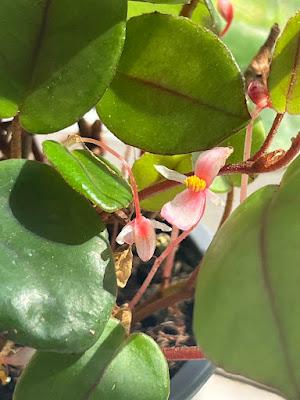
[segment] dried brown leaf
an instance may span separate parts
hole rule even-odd
[[[131,247],[130,247],[122,251],[114,252],[115,266],[117,280],[117,284],[120,288],[124,288],[125,287],[130,276],[131,276],[133,260],[133,253],[132,255]]]

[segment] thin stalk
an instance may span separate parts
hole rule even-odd
[[[18,159],[22,158],[22,128],[20,125],[18,116],[16,116],[13,121],[12,124],[12,135],[10,147],[10,157],[13,158]]]
[[[161,264],[165,259],[173,250],[175,248],[189,235],[194,228],[194,226],[188,230],[183,232],[172,242],[169,245],[164,251],[155,261],[151,269],[143,283],[129,304],[129,307],[132,311],[144,294]]]
[[[246,132],[244,150],[243,161],[249,160],[251,156],[252,138],[254,121],[258,116],[261,111],[261,108],[257,107],[251,116],[251,120],[247,127]],[[241,178],[240,200],[240,204],[241,203],[246,199],[247,195],[248,180],[248,176],[247,174],[243,174]]]
[[[167,258],[165,265],[163,269],[162,285],[162,289],[164,289],[168,287],[170,283],[172,274],[172,269],[173,271],[175,257],[177,249],[177,247],[175,247],[170,253]],[[177,227],[173,226],[172,229],[171,238],[171,242],[172,242],[178,238],[180,230]]]
[[[271,128],[262,146],[256,154],[252,157],[251,158],[252,161],[255,161],[265,155],[277,133],[282,120],[285,114],[283,114],[277,113],[277,114],[274,120]]]
[[[226,202],[223,214],[220,222],[219,227],[220,228],[230,215],[233,207],[234,193],[234,188],[232,188],[227,194]]]

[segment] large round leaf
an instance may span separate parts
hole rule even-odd
[[[52,141],[45,141],[43,144],[43,149],[48,159],[63,177],[70,186],[75,190],[82,194],[98,206],[107,212],[113,212],[119,209],[127,207],[132,199],[132,195],[131,188],[123,178],[118,170],[102,157],[97,157],[88,150],[75,150],[70,152],[62,144]]]
[[[0,330],[6,332],[8,337],[17,342],[37,349],[70,352],[81,352],[91,346],[98,338],[107,322],[114,304],[116,287],[113,262],[109,247],[106,231],[97,214],[87,201],[69,187],[59,175],[49,166],[32,161],[16,160],[0,162],[0,215],[1,225],[0,262]]]
[[[14,116],[19,108],[20,119],[24,128],[31,132],[46,133],[60,129],[73,123],[93,106],[100,98],[112,79],[124,43],[127,0],[44,0],[40,1],[26,0],[2,0],[0,6],[0,32],[1,46],[0,69],[0,117]]]
[[[105,94],[98,106],[98,110],[104,123],[123,141],[151,152],[162,154],[179,154],[208,148],[219,143],[245,125],[249,117],[245,102],[242,79],[239,71],[228,50],[214,34],[183,18],[154,13],[132,18],[128,23],[126,43],[116,75],[109,90]]]
[[[197,285],[194,321],[194,328],[199,344],[207,356],[217,364],[229,371],[249,377],[274,388],[292,400],[299,399],[300,394],[300,322],[298,313],[300,272],[299,266],[300,252],[299,240],[300,234],[299,220],[300,216],[300,157],[289,168],[280,186],[268,186],[255,193],[237,209],[217,234],[203,261]]]
[[[37,353],[32,360],[25,371],[17,387],[14,400],[83,400],[87,399],[94,400],[167,400],[169,393],[169,384],[168,367],[163,355],[156,343],[149,337],[143,334],[135,334],[126,338],[124,330],[116,320],[110,320],[106,327],[104,332],[96,344],[83,355],[68,355],[45,353]]]
[[[271,66],[271,70],[268,83],[273,108],[278,112],[282,113],[287,112],[291,114],[300,114],[300,29],[300,10],[296,15],[289,20],[285,28],[276,45]]]

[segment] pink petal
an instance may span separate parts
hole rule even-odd
[[[190,190],[186,190],[177,195],[172,201],[165,204],[162,209],[161,212],[162,217],[168,221],[171,224],[182,230],[187,230],[198,223],[202,216],[204,212],[206,200],[206,191],[194,192]]]
[[[212,149],[201,153],[196,163],[195,168],[195,174],[206,181],[207,187],[209,187],[220,170],[225,164],[227,159],[233,151],[233,149],[229,147],[216,147]]]
[[[119,234],[116,239],[116,242],[121,245],[125,243],[132,245],[134,242],[134,233],[133,222],[130,222],[123,228]]]
[[[136,248],[138,255],[142,261],[149,261],[152,257],[154,253],[156,245],[156,238],[155,231],[152,225],[150,220],[144,217],[139,217],[141,218],[135,219],[134,230],[134,239],[136,246]]]

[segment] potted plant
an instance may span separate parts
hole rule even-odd
[[[286,4],[254,1],[245,8],[245,2],[185,0],[129,1],[125,0],[51,1],[16,0],[0,4],[0,151],[1,282],[0,287],[1,366],[0,373],[2,398],[18,400],[87,399],[190,399],[217,366],[256,381],[292,400],[299,399],[299,324],[297,315],[299,270],[299,159],[300,142],[295,115],[300,114],[300,11],[292,0]],[[220,191],[226,198],[220,226],[208,249],[200,242],[208,239],[199,228],[208,201],[219,202]],[[266,185],[248,197],[247,187],[258,175],[287,168],[280,185]],[[125,150],[110,144],[103,135],[104,125],[125,145]],[[100,117],[90,124],[83,116],[94,107]],[[240,187],[240,204],[232,213],[232,206],[235,187]],[[202,359],[202,366],[191,372],[190,364],[173,364]],[[75,123],[66,140],[59,131]],[[43,136],[58,131],[55,141]],[[173,377],[170,398],[170,370]]]

